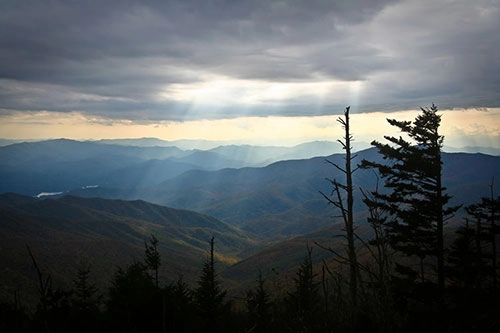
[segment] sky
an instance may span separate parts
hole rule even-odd
[[[0,139],[46,139],[62,137],[81,140],[88,139],[156,137],[167,140],[190,139],[235,140],[266,144],[292,144],[315,140],[337,140],[343,131],[335,119],[350,105],[352,114],[352,132],[357,140],[370,142],[394,131],[386,122],[386,118],[410,120],[416,116],[420,107],[438,106],[443,116],[440,132],[446,136],[445,144],[458,147],[481,145],[500,148],[500,2],[496,0],[417,0],[395,1],[372,0],[330,1],[215,0],[197,1],[112,1],[2,0],[0,4]]]

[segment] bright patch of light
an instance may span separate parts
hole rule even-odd
[[[169,85],[159,96],[160,99],[187,102],[198,105],[221,106],[230,105],[247,106],[267,104],[272,105],[283,103],[292,100],[298,100],[305,99],[304,102],[316,99],[324,99],[332,92],[349,92],[349,83],[330,81],[296,82],[273,82],[253,80],[247,80],[227,78],[214,78],[206,81],[193,83]]]
[[[353,82],[349,82],[349,103],[352,109],[355,110],[359,109],[361,92],[362,92],[363,82],[361,81],[351,81]]]

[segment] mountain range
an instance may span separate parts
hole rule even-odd
[[[113,270],[143,256],[145,242],[152,233],[159,239],[163,262],[161,274],[169,281],[181,275],[194,282],[207,254],[209,238],[215,234],[217,259],[222,276],[234,286],[253,282],[259,271],[289,273],[300,263],[306,252],[306,245],[329,243],[342,231],[338,212],[326,201],[321,193],[329,195],[332,189],[328,179],[343,180],[342,175],[331,163],[342,165],[345,157],[341,153],[331,154],[326,153],[335,143],[318,142],[292,147],[221,146],[203,150],[186,150],[173,146],[160,146],[161,142],[152,141],[128,142],[82,142],[62,139],[40,142],[19,143],[0,147],[0,194],[0,231],[2,298],[11,297],[13,291],[27,287],[33,292],[35,274],[26,248],[27,244],[46,271],[51,273],[56,284],[69,285],[81,260],[91,262],[96,275],[107,283]],[[472,204],[489,194],[492,180],[500,178],[500,156],[464,153],[443,153],[443,183],[452,198],[452,204]],[[360,189],[374,190],[378,179],[370,170],[357,170],[354,175],[355,195],[355,218],[361,229],[365,228],[366,211],[361,201]],[[357,151],[356,164],[363,159],[381,161],[375,149]],[[316,263],[326,260],[329,254],[317,248],[314,253]],[[462,209],[450,224],[461,221]],[[324,156],[309,157],[321,151]],[[44,192],[58,195],[39,195]]]
[[[140,199],[171,207],[193,210],[214,216],[226,222],[256,234],[265,239],[272,239],[311,232],[332,223],[332,216],[337,214],[320,193],[331,194],[331,185],[326,179],[342,180],[342,173],[325,160],[342,165],[345,157],[341,154],[335,154],[330,156],[299,160],[282,161],[258,168],[223,169],[214,171],[200,170],[192,170],[153,187],[128,189],[99,187],[75,190],[69,193],[77,196],[98,197],[133,200]],[[451,204],[470,204],[476,202],[483,196],[488,195],[492,179],[500,177],[500,157],[481,154],[451,153],[443,153],[443,183],[452,197]],[[375,190],[377,179],[372,170],[359,170],[354,173],[355,199],[355,211],[361,221],[365,221],[364,215],[365,209],[361,201],[361,188],[368,191]],[[375,149],[368,149],[357,153],[356,163],[363,159],[381,160]]]
[[[59,139],[39,142],[23,142],[0,147],[0,193],[12,192],[32,196],[44,192],[65,192],[76,188],[95,185],[121,188],[142,187],[156,185],[165,180],[171,179],[189,170],[216,170],[224,168],[238,168],[250,166],[263,166],[279,160],[304,158],[327,155],[327,152],[338,148],[338,144],[331,142],[314,142],[293,147],[222,146],[207,150],[184,150],[174,146],[158,146],[140,146],[159,142],[149,140],[136,142],[136,145],[112,144],[116,141],[93,142]]]

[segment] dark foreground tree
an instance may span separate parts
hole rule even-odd
[[[413,122],[388,119],[389,123],[399,129],[408,138],[385,136],[390,144],[383,144],[377,141],[372,142],[384,159],[385,163],[363,160],[361,166],[365,168],[375,168],[384,180],[387,193],[373,193],[381,204],[383,209],[391,214],[393,218],[387,225],[390,242],[393,248],[410,258],[410,263],[416,257],[419,263],[419,268],[415,269],[412,264],[399,262],[395,269],[409,280],[415,282],[417,278],[422,283],[435,283],[442,296],[445,284],[444,239],[443,231],[445,222],[459,207],[447,207],[450,196],[445,193],[445,189],[442,184],[442,169],[441,150],[444,138],[439,132],[441,116],[437,114],[438,108],[433,104],[430,108],[421,108],[421,112]],[[429,272],[427,267],[436,267],[434,272]],[[437,275],[437,281],[433,278]]]
[[[448,291],[448,299],[454,307],[451,313],[451,329],[458,331],[498,331],[500,310],[500,305],[498,301],[500,294],[498,287],[497,248],[500,220],[500,197],[494,199],[492,190],[489,198],[482,197],[481,202],[467,206],[466,210],[469,216],[466,220],[464,225],[457,229],[456,233],[457,237],[451,245],[447,265],[450,284]]]
[[[196,331],[196,310],[193,298],[193,293],[189,286],[184,282],[182,278],[178,278],[178,280],[169,285],[163,291],[166,302],[166,314],[165,312],[166,320],[166,332],[192,332]]]
[[[111,321],[111,325],[110,329],[128,332],[141,331],[159,331],[162,326],[159,320],[161,313],[161,303],[156,298],[157,295],[155,285],[144,264],[139,262],[128,265],[125,269],[118,268],[113,277],[109,291],[109,298],[107,304],[108,317]]]
[[[368,209],[368,214],[367,220],[373,232],[373,237],[367,241],[361,240],[370,254],[370,260],[362,265],[364,272],[366,272],[366,282],[368,286],[365,293],[364,311],[370,314],[373,322],[380,330],[385,332],[396,331],[398,326],[401,322],[397,316],[394,303],[391,277],[393,273],[393,251],[390,246],[389,237],[387,227],[390,217],[377,198],[378,191],[378,179],[375,191],[371,192],[362,191],[364,197],[363,201]]]
[[[345,237],[347,242],[346,251],[346,255],[337,252],[330,248],[327,249],[334,253],[340,263],[348,265],[349,269],[349,281],[350,299],[353,315],[356,311],[358,298],[358,288],[360,281],[360,276],[355,242],[356,238],[355,232],[354,217],[353,175],[357,168],[352,168],[352,161],[357,156],[352,154],[352,144],[353,138],[350,132],[350,120],[349,116],[350,108],[348,105],[345,110],[343,118],[339,117],[337,120],[342,126],[344,130],[344,135],[343,140],[337,140],[345,151],[345,164],[342,166],[327,160],[327,161],[342,173],[345,177],[345,182],[340,182],[336,179],[326,179],[332,184],[333,188],[330,195],[321,193],[328,202],[339,209],[344,223]]]
[[[159,278],[158,274],[159,268],[161,264],[161,257],[157,247],[158,247],[158,239],[152,234],[149,241],[149,245],[147,242],[144,242],[145,251],[145,255],[144,260],[146,265],[148,269],[154,271],[155,276],[155,283],[157,289],[159,286]]]
[[[198,281],[198,286],[194,293],[196,305],[197,305],[201,323],[205,331],[210,332],[218,332],[222,330],[224,315],[227,311],[227,304],[225,301],[226,292],[221,287],[221,283],[218,278],[215,268],[214,249],[214,237],[212,236],[210,243],[210,254],[203,266],[201,275]]]
[[[482,274],[476,282],[480,286],[497,290],[499,287],[498,278],[498,252],[497,248],[498,238],[500,234],[500,197],[494,198],[493,189],[493,184],[491,184],[492,190],[489,198],[485,197],[481,198],[481,202],[467,206],[466,210],[475,225],[474,232],[474,253],[481,261],[481,265],[477,271]]]
[[[312,249],[308,247],[306,256],[296,273],[294,280],[294,288],[289,294],[287,300],[289,318],[288,323],[293,331],[300,332],[318,332],[322,330],[324,321],[322,310],[323,306],[320,294],[320,284],[317,280],[317,274],[313,272],[312,256]]]
[[[76,278],[73,282],[73,293],[72,304],[73,312],[72,319],[74,326],[74,330],[80,332],[85,332],[96,331],[96,329],[99,325],[100,309],[101,296],[95,283],[90,280],[91,265],[87,263],[82,263],[77,272]]]
[[[265,282],[260,271],[259,274],[256,289],[247,291],[247,302],[251,331],[258,333],[271,332],[273,325],[272,311],[271,307],[270,296],[268,292],[265,288]]]

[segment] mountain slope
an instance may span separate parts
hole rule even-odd
[[[186,275],[187,280],[196,278],[207,255],[208,245],[211,235],[215,236],[218,262],[224,267],[241,259],[240,253],[247,253],[260,244],[253,236],[212,217],[189,211],[168,208],[141,201],[129,201],[79,198],[69,196],[58,199],[47,199],[41,200],[10,194],[0,195],[0,265],[1,269],[0,282],[5,287],[2,296],[7,297],[6,293],[28,285],[34,287],[34,274],[26,247],[29,245],[43,270],[52,275],[55,285],[68,286],[75,275],[78,264],[83,261],[89,261],[101,281],[107,282],[117,266],[123,266],[143,257],[144,249],[144,242],[153,234],[159,239],[159,250],[162,256],[161,275],[165,281],[175,279],[180,275]]]

